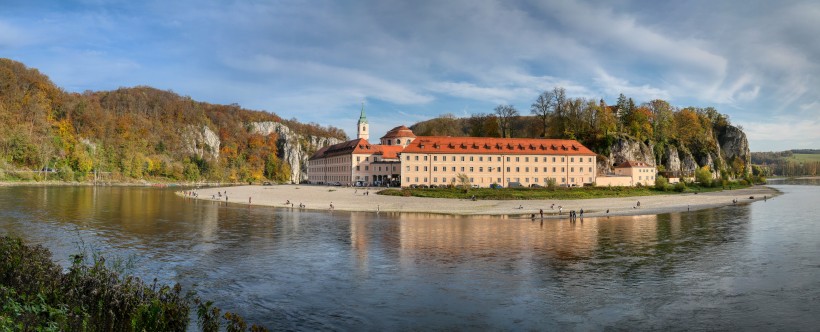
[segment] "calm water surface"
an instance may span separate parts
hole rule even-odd
[[[12,234],[51,248],[55,259],[67,266],[69,256],[82,248],[138,262],[129,272],[150,280],[156,277],[167,283],[178,282],[226,310],[239,312],[249,320],[276,329],[301,330],[354,330],[409,329],[508,330],[689,329],[819,330],[820,324],[820,187],[816,180],[771,183],[785,194],[768,201],[701,211],[636,217],[586,218],[575,223],[554,220],[538,221],[492,217],[448,217],[435,215],[309,212],[196,201],[175,196],[171,190],[150,188],[0,187],[0,234]]]

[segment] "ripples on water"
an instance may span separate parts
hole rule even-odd
[[[817,185],[777,185],[785,194],[768,201],[694,212],[632,217],[588,218],[577,222],[486,217],[455,217],[419,214],[332,213],[238,206],[189,200],[175,196],[170,190],[146,188],[28,187],[0,188],[0,233],[11,233],[48,246],[63,265],[80,245],[106,254],[134,258],[138,262],[132,272],[145,278],[180,283],[222,307],[273,328],[305,330],[405,329],[540,329],[736,329],[770,329],[815,330],[820,322],[820,271]]]

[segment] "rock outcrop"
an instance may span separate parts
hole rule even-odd
[[[186,127],[181,131],[182,143],[186,151],[191,154],[196,155],[200,158],[207,159],[215,159],[219,157],[220,146],[221,142],[216,133],[207,126],[204,125],[200,127],[192,125]]]
[[[278,136],[277,148],[280,160],[289,164],[291,168],[291,182],[298,183],[307,180],[307,162],[309,157],[316,151],[322,147],[343,142],[336,138],[306,135],[301,135],[292,131],[290,128],[279,122],[256,122],[250,124],[250,132],[268,135],[275,132]]]
[[[740,128],[733,126],[726,126],[723,130],[719,132],[717,137],[720,149],[722,153],[723,157],[726,162],[727,167],[734,167],[734,161],[739,160],[742,164],[748,166],[743,169],[744,174],[751,174],[751,167],[747,167],[751,164],[751,154],[747,138],[745,134]]]
[[[693,176],[695,170],[700,167],[707,166],[711,169],[715,178],[720,177],[722,172],[731,176],[735,174],[740,177],[750,174],[751,154],[746,136],[741,129],[733,126],[727,126],[715,135],[715,144],[707,148],[708,151],[694,156],[687,147],[669,144],[660,149],[661,156],[656,156],[653,146],[626,136],[619,137],[610,147],[608,155],[599,155],[598,168],[601,173],[612,173],[615,165],[630,160],[644,162],[650,165],[656,165],[656,160],[670,176]]]
[[[614,165],[622,163],[626,161],[639,161],[655,166],[655,158],[652,147],[640,141],[631,138],[627,136],[622,136],[611,146],[609,155],[598,160],[598,169],[604,173],[610,173],[614,172]]]
[[[282,123],[276,122],[254,122],[247,125],[248,132],[266,135],[274,133],[279,137],[277,141],[278,159],[289,164],[291,171],[290,178],[292,183],[299,183],[307,179],[307,160],[314,152],[323,147],[342,142],[336,138],[298,134]],[[218,159],[221,141],[215,132],[205,125],[200,127],[194,126],[188,126],[181,131],[182,143],[187,152],[204,159]]]

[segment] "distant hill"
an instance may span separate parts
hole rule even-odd
[[[16,61],[0,58],[0,180],[35,180],[49,176],[48,169],[58,170],[57,176],[64,180],[86,181],[92,179],[95,173],[113,181],[129,181],[147,179],[164,179],[176,181],[221,181],[240,182],[264,180],[290,181],[292,176],[291,165],[282,161],[283,151],[278,151],[283,143],[277,132],[261,130],[256,124],[278,123],[297,135],[324,137],[340,140],[347,138],[341,129],[282,119],[274,113],[244,109],[237,105],[220,105],[196,101],[172,92],[143,86],[98,92],[68,93],[57,87],[45,75]]]
[[[785,176],[816,176],[819,168],[820,170],[820,150],[816,149],[795,149],[779,152],[752,152],[752,164],[759,165],[772,175]]]

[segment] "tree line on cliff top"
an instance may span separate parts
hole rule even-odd
[[[564,88],[556,87],[535,97],[529,110],[521,111],[508,104],[500,104],[491,112],[474,114],[466,118],[458,118],[451,114],[445,114],[433,119],[415,124],[411,127],[416,135],[537,138],[541,137],[577,140],[599,154],[607,155],[612,144],[620,137],[626,137],[649,144],[654,147],[656,159],[660,157],[667,146],[687,149],[697,156],[716,152],[716,135],[731,124],[728,116],[720,113],[712,107],[675,107],[665,100],[657,99],[638,104],[632,99],[621,93],[615,105],[607,105],[603,99],[572,98],[567,96]],[[528,112],[531,116],[521,115]]]
[[[148,87],[121,88],[113,91],[68,93],[57,87],[44,75],[13,60],[0,59],[0,180],[33,180],[57,178],[68,181],[87,181],[93,179],[95,172],[106,180],[121,181],[162,178],[177,181],[210,181],[239,182],[268,180],[289,181],[290,166],[278,159],[277,134],[263,135],[250,131],[248,123],[270,121],[283,123],[299,134],[347,139],[341,129],[282,119],[273,113],[243,109],[237,105],[219,105],[195,101],[188,97]],[[216,133],[220,141],[219,158],[207,158],[190,152],[191,142],[185,142],[184,130],[207,127]]]

